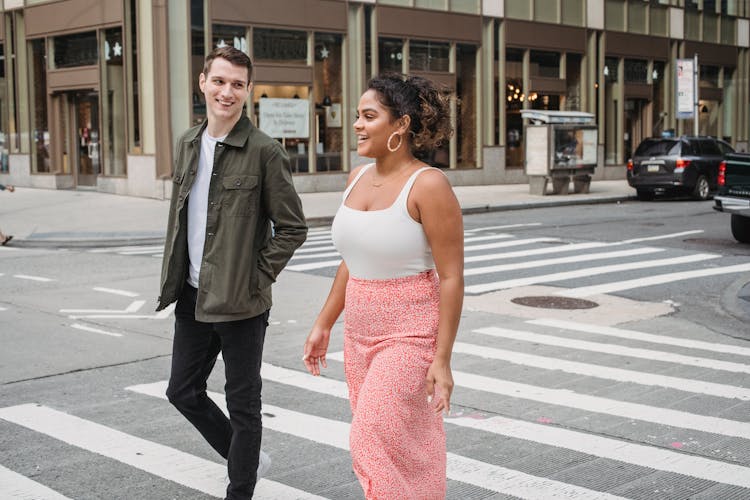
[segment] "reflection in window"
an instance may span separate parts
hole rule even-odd
[[[315,33],[315,45],[314,81],[313,86],[317,122],[316,171],[331,171],[342,170],[342,159],[344,127],[348,127],[343,118],[342,73],[342,36],[338,34],[331,34]]]
[[[96,31],[82,33],[71,35],[54,37],[54,62],[55,68],[62,68],[92,65],[96,65],[98,61],[97,40]]]
[[[396,72],[401,73],[403,70],[403,41],[395,39],[387,39],[381,38],[379,41],[379,66],[380,72]]]
[[[307,64],[307,33],[303,31],[298,31],[262,28],[255,28],[253,31],[253,42],[254,62],[294,64]]]
[[[36,173],[51,173],[49,149],[49,133],[47,112],[46,66],[47,62],[45,44],[45,38],[29,41],[29,50],[31,57],[29,71],[29,75],[31,87],[31,117],[33,130],[32,137],[32,171]]]
[[[6,90],[5,59],[4,44],[0,43],[0,172],[5,173],[9,172],[7,135],[8,127],[8,114]]]
[[[506,144],[506,167],[519,167],[523,165],[523,122],[521,116],[521,110],[526,97],[523,93],[523,57],[524,51],[520,49],[508,48],[506,52],[505,62],[506,66],[506,80],[505,85],[506,101],[505,105],[506,113],[506,130],[507,135]]]
[[[103,49],[105,56],[102,62],[101,89],[101,102],[103,125],[102,129],[103,135],[101,143],[97,145],[92,139],[92,145],[88,148],[93,152],[93,148],[98,148],[98,152],[102,157],[104,169],[103,174],[111,176],[126,176],[125,149],[125,125],[127,121],[125,109],[124,74],[122,29],[114,28],[103,31]]]
[[[457,96],[458,100],[457,107],[457,128],[456,132],[457,156],[457,168],[476,168],[476,145],[477,141],[476,118],[476,107],[477,103],[476,88],[477,69],[476,64],[476,47],[472,45],[460,45],[456,46],[456,68]]]
[[[445,72],[449,71],[450,44],[443,42],[419,41],[411,41],[409,48],[409,71],[426,71]]]

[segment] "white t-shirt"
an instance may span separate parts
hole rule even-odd
[[[198,288],[200,270],[203,254],[206,232],[209,188],[213,168],[215,147],[217,143],[224,140],[226,136],[217,138],[211,137],[205,129],[202,134],[197,173],[191,188],[188,199],[188,235],[189,273],[187,281],[191,286]]]

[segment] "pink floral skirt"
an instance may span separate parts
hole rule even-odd
[[[353,417],[350,436],[350,445],[353,467],[368,500],[418,499],[423,500],[444,499],[446,492],[446,448],[442,417],[427,400],[425,385],[426,373],[434,358],[439,318],[439,279],[433,270],[412,276],[382,280],[365,280],[350,277],[346,289],[344,357],[346,374]]]

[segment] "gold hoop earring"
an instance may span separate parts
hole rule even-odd
[[[389,137],[387,143],[387,147],[390,152],[395,152],[401,147],[403,140],[403,136],[394,131]],[[394,148],[391,147],[391,141],[395,134],[397,137],[398,135],[399,141],[396,147]]]

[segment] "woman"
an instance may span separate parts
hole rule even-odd
[[[326,354],[332,326],[345,309],[344,360],[352,413],[350,444],[353,466],[367,499],[444,499],[446,490],[446,450],[441,411],[449,412],[453,383],[450,360],[463,302],[463,228],[460,207],[444,173],[418,160],[451,136],[447,94],[425,78],[386,75],[373,79],[360,99],[354,130],[358,138],[357,149],[359,156],[374,158],[375,162],[353,170],[332,227],[332,240],[343,257],[329,295],[305,343],[303,361],[312,375],[319,375],[321,366],[326,367]]]

